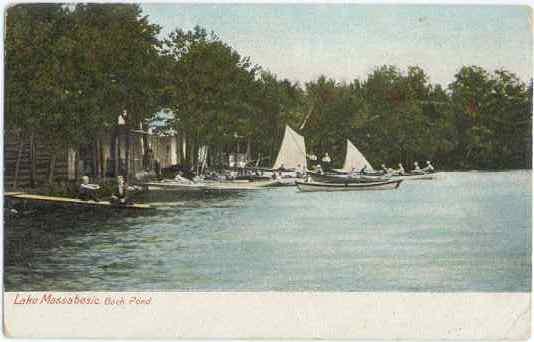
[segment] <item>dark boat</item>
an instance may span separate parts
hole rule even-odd
[[[350,183],[348,184],[359,183],[368,183],[373,182],[386,181],[390,179],[381,175],[376,176],[365,174],[350,175],[346,174],[322,174],[311,172],[307,175],[309,175],[313,181],[324,183],[341,184]]]
[[[256,181],[262,181],[271,180],[271,177],[267,176],[257,175],[240,175],[235,177],[234,176],[233,180],[247,180],[251,182]]]
[[[310,182],[303,182],[297,181],[296,184],[299,190],[304,192],[321,191],[356,191],[379,190],[391,190],[396,189],[401,185],[402,180],[389,180],[387,181],[378,182],[360,183],[352,183],[338,184],[332,183]]]

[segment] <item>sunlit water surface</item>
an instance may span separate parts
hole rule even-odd
[[[132,214],[28,207],[21,217],[6,221],[6,262],[5,283],[7,290],[124,291],[142,290],[327,291],[530,291],[531,267],[531,172],[527,171],[495,172],[439,173],[439,179],[430,181],[405,181],[398,190],[369,192],[332,192],[300,193],[293,187],[223,195],[148,194],[143,200],[161,203],[172,202],[150,214]]]

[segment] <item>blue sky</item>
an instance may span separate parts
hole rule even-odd
[[[468,5],[390,5],[352,4],[145,4],[141,6],[152,22],[162,26],[162,34],[166,34],[176,28],[189,29],[197,25],[216,32],[222,39],[244,56],[250,56],[252,61],[273,72],[280,77],[302,82],[314,79],[321,74],[340,80],[363,78],[378,65],[391,64],[404,68],[409,65],[418,65],[425,69],[434,83],[448,84],[461,65],[479,65],[490,70],[504,68],[516,73],[522,80],[528,80],[532,74],[532,25],[530,9],[526,6]]]

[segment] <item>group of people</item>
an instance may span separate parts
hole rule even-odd
[[[129,186],[125,177],[121,176],[116,176],[117,184],[115,190],[111,196],[110,203],[120,205],[131,204],[132,202],[128,196],[128,192],[135,189],[133,187]],[[97,184],[91,184],[88,176],[83,176],[79,189],[79,198],[86,201],[91,200],[98,202],[101,200],[98,196],[98,190],[100,190],[100,186]]]
[[[306,168],[302,165],[301,164],[297,164],[296,168],[292,169],[287,169],[283,163],[282,163],[278,169],[274,170],[273,169],[272,178],[274,179],[278,179],[283,178],[283,172],[290,172],[295,174],[296,178],[302,178],[306,176],[307,172]]]
[[[414,174],[418,174],[433,173],[435,170],[433,166],[430,161],[426,161],[426,166],[423,168],[420,167],[417,161],[414,162],[414,168],[408,173]],[[398,165],[398,169],[387,168],[384,163],[381,166],[382,170],[387,174],[398,175],[403,175],[407,174],[401,162]]]

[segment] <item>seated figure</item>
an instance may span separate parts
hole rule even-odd
[[[405,170],[402,164],[403,163],[399,163],[398,166],[399,167],[396,171],[395,173],[398,175],[403,175],[405,174]]]
[[[175,176],[174,180],[177,182],[187,184],[191,184],[194,183],[190,180],[184,177],[183,176],[183,172],[181,171],[180,170],[176,176]]]
[[[411,173],[416,174],[423,174],[425,173],[419,166],[417,161],[415,161],[414,164],[414,168],[411,172]]]
[[[427,161],[427,166],[422,170],[428,173],[433,173],[435,170],[430,161]]]
[[[79,190],[79,198],[83,200],[92,200],[98,202],[99,200],[98,196],[97,195],[97,190],[100,189],[100,186],[96,184],[90,184],[89,182],[89,178],[88,176],[84,176],[80,179],[82,179]]]

